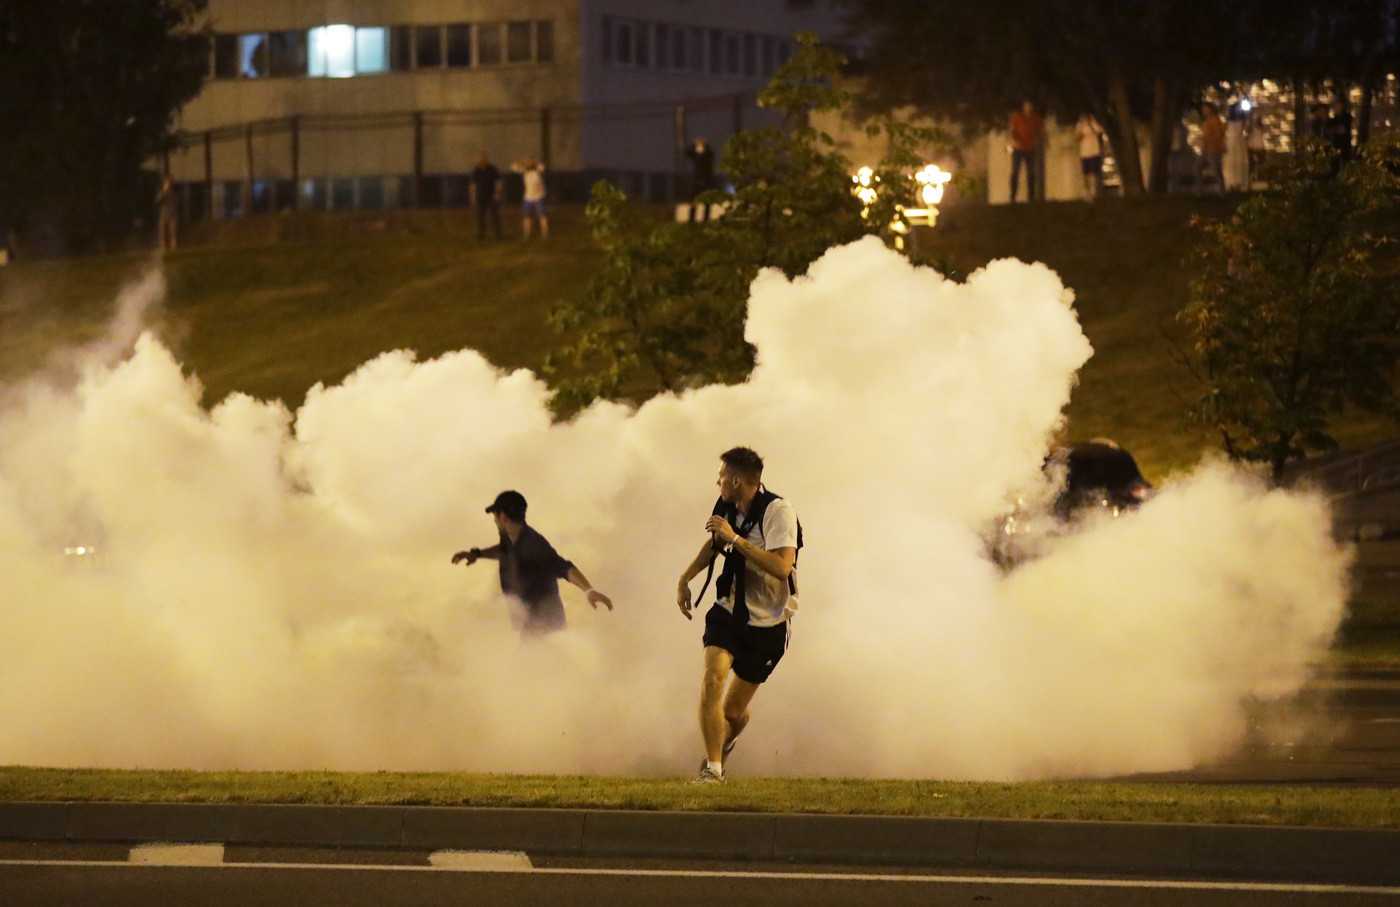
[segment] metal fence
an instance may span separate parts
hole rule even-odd
[[[688,195],[688,167],[681,150],[694,135],[707,135],[717,147],[722,139],[754,124],[761,116],[750,92],[681,101],[321,115],[300,114],[178,134],[164,164],[173,181],[183,222],[301,209],[333,210],[454,207],[470,203],[470,173],[479,149],[491,146],[535,149],[549,172],[550,197],[563,201],[582,201],[595,179],[612,179],[633,197],[667,202]],[[612,141],[649,161],[650,167],[578,167],[585,145],[595,148]],[[519,198],[520,180],[506,176],[507,201]]]

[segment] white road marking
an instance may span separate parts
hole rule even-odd
[[[200,866],[221,865],[224,861],[224,844],[148,843],[143,843],[132,848],[129,855],[129,863],[171,866]]]
[[[428,860],[431,867],[467,871],[505,871],[528,870],[532,868],[528,855],[521,851],[492,851],[443,850],[430,853]]]
[[[216,867],[222,870],[355,870],[403,872],[473,871],[478,872],[599,876],[627,876],[673,878],[715,878],[937,884],[963,884],[1121,888],[1140,889],[1386,895],[1400,898],[1400,887],[1321,883],[1285,883],[1177,880],[1099,879],[1080,877],[1033,877],[864,873],[781,872],[701,870],[656,870],[609,868],[552,868],[471,870],[448,867],[378,864],[221,863]],[[0,866],[52,866],[130,868],[132,863],[116,861],[21,860],[0,860]]]

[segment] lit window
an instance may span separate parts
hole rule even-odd
[[[360,73],[380,73],[389,71],[389,52],[390,30],[386,28],[357,28],[355,32],[355,72]]]
[[[308,37],[309,55],[308,72],[311,76],[336,78],[353,76],[355,72],[355,28],[349,25],[331,25],[310,29]]]
[[[267,35],[259,33],[240,35],[239,50],[239,74],[245,77],[254,78],[268,75],[268,54]]]

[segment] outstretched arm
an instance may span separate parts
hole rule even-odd
[[[599,604],[605,605],[609,611],[613,610],[613,604],[609,597],[603,593],[595,589],[577,567],[570,566],[566,579],[571,583],[585,592],[588,603],[596,610]]]
[[[499,543],[486,549],[476,548],[457,552],[452,559],[453,564],[464,563],[469,566],[479,559],[499,559],[500,547]]]

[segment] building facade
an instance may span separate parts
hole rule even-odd
[[[553,196],[581,198],[594,178],[610,177],[636,196],[667,199],[682,187],[681,141],[704,135],[717,149],[735,131],[765,122],[753,99],[795,47],[792,34],[805,28],[831,41],[837,34],[837,21],[826,11],[793,12],[783,0],[210,0],[211,53],[206,87],[179,115],[180,143],[167,162],[187,220],[299,208],[328,210],[465,204],[469,173],[482,152],[500,167],[529,156],[546,162]]]

